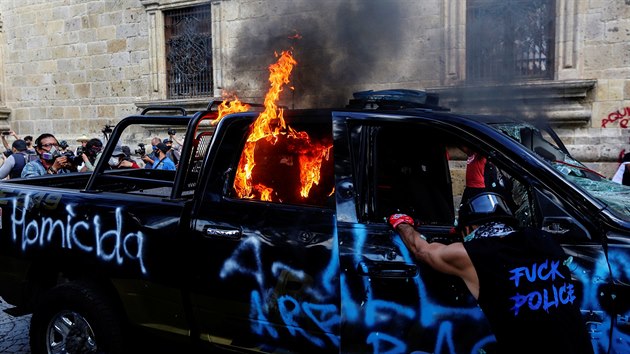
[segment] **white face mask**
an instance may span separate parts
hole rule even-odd
[[[113,157],[111,157],[108,162],[108,164],[112,167],[113,167],[117,166],[119,162],[119,158]]]

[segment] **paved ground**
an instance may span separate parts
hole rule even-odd
[[[20,317],[16,318],[4,312],[5,309],[10,308],[10,306],[0,298],[0,353],[7,354],[31,354],[28,339],[28,332],[30,320],[30,315]]]

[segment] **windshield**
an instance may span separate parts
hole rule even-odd
[[[630,221],[630,187],[616,183],[589,168],[566,153],[553,142],[548,135],[543,133],[533,125],[525,123],[504,123],[500,124],[492,124],[492,126],[520,142],[547,161],[570,181],[605,204],[621,218]]]

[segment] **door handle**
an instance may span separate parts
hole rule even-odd
[[[226,239],[237,240],[242,237],[242,231],[239,229],[229,228],[225,228],[214,226],[212,227],[206,226],[204,231],[204,235],[208,237],[217,238],[222,238]]]
[[[410,278],[414,277],[418,274],[418,270],[416,264],[407,264],[399,262],[369,262],[361,261],[358,265],[357,270],[360,275],[387,278]]]

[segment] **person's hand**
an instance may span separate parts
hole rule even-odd
[[[415,223],[413,219],[409,215],[403,214],[393,214],[387,218],[388,223],[392,226],[393,229],[396,229],[400,224],[405,223],[410,224],[408,225],[414,226]]]
[[[53,164],[53,168],[57,170],[70,167],[71,165],[70,160],[69,162],[68,157],[64,156],[62,156],[57,158],[56,158]]]

